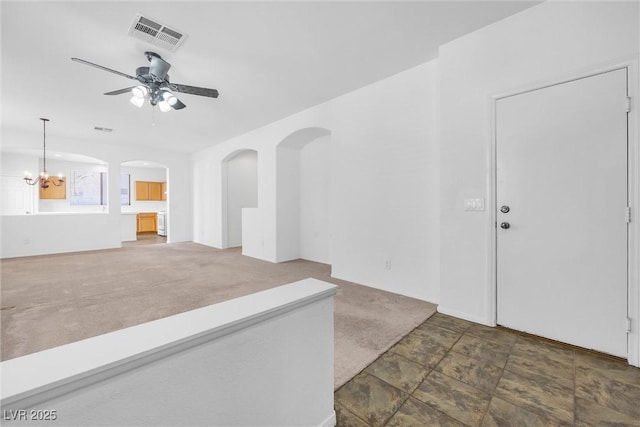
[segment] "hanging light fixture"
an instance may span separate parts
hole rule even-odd
[[[46,118],[40,118],[43,122],[43,168],[38,177],[34,179],[31,174],[27,171],[25,174],[24,181],[29,185],[35,185],[40,183],[40,187],[44,189],[49,188],[50,184],[52,184],[56,186],[60,186],[64,184],[64,179],[60,173],[57,178],[49,177],[46,167],[46,122],[50,121]]]

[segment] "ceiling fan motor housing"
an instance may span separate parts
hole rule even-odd
[[[161,59],[163,58],[158,54],[154,52],[150,51],[147,51],[143,53],[146,57],[148,61],[151,61],[153,57]]]

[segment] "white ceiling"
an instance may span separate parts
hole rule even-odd
[[[70,1],[66,2],[2,1],[1,6],[2,130],[21,132],[42,132],[41,116],[51,119],[47,127],[47,139],[68,138],[89,143],[96,141],[127,145],[135,144],[191,152],[223,141],[437,57],[438,45],[530,7],[538,2],[512,1],[443,1],[380,2],[304,1],[291,2],[145,1]],[[141,110],[130,104],[128,95],[104,96],[104,92],[132,86],[132,80],[71,61],[70,57],[78,57],[132,75],[137,67],[149,65],[142,52],[154,50],[172,65],[170,72],[171,82],[219,89],[220,97],[215,99],[183,94],[178,95],[188,108],[163,114],[146,103]],[[137,12],[187,33],[188,38],[176,52],[170,52],[129,36],[128,31]],[[96,132],[94,126],[113,128],[111,133]]]

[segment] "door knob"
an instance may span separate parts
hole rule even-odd
[[[501,205],[500,211],[503,213],[508,213],[510,210],[509,206],[505,205],[503,205],[502,207]]]
[[[507,222],[502,222],[500,225],[501,228],[504,229],[508,229],[510,228],[510,224]]]

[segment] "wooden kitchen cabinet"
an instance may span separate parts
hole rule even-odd
[[[137,213],[137,233],[153,233],[157,232],[157,213],[153,212],[154,213]]]
[[[161,195],[161,199],[162,201],[166,201],[167,199],[167,186],[166,182],[162,182],[161,189],[162,193]]]
[[[149,182],[149,200],[159,201],[162,200],[162,183],[160,182]]]
[[[160,201],[165,200],[163,188],[165,188],[166,184],[165,182],[137,181],[136,182],[136,200],[141,201]]]
[[[149,200],[149,189],[148,182],[142,181],[136,181],[136,200]]]
[[[64,177],[61,178],[65,180],[60,186],[57,186],[52,183],[50,183],[48,188],[44,189],[41,187],[39,187],[39,199],[66,199],[66,180]],[[57,177],[52,177],[51,180],[57,182],[59,178]]]

